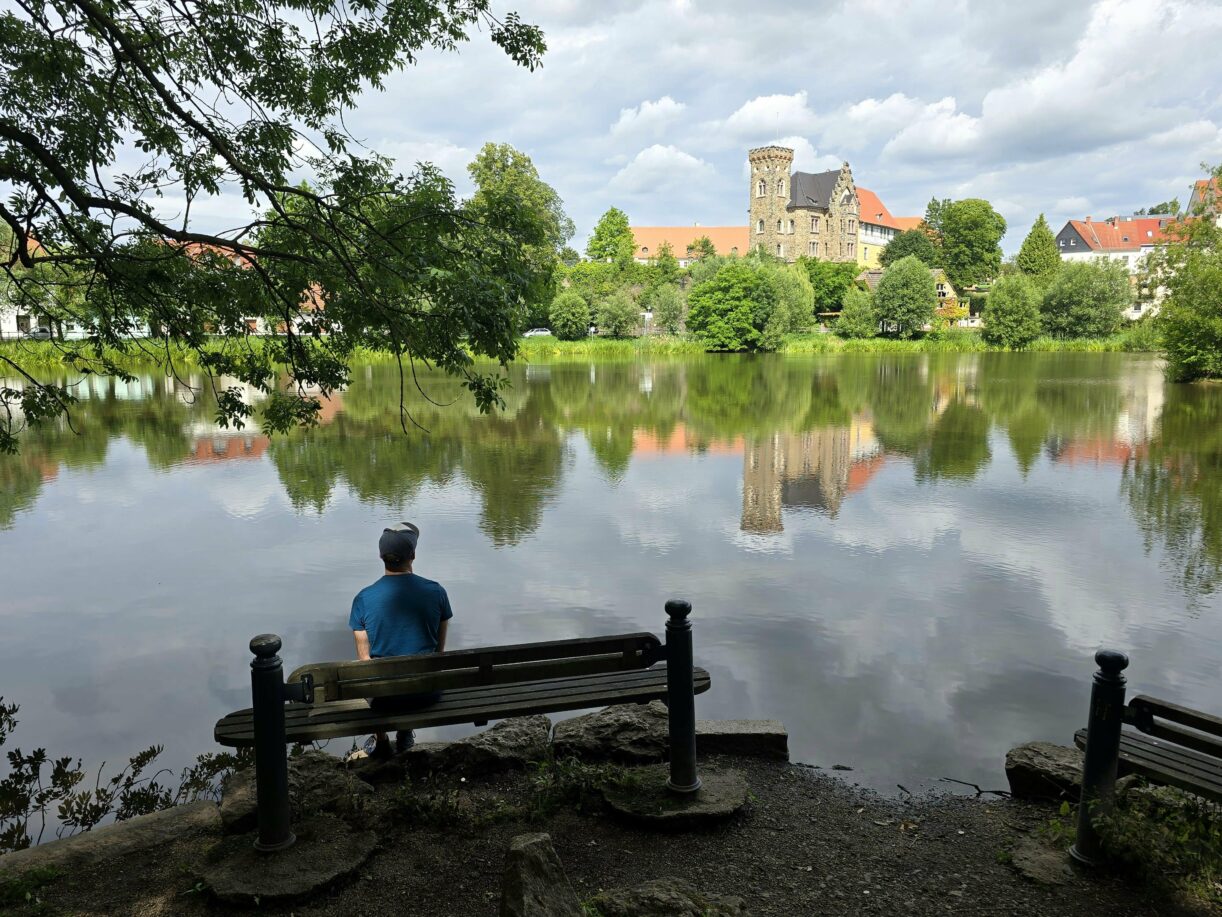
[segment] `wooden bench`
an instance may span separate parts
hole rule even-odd
[[[485,724],[491,720],[663,699],[668,704],[670,729],[670,790],[681,793],[695,793],[701,784],[696,772],[694,695],[710,688],[709,673],[693,666],[689,603],[679,600],[667,602],[666,641],[645,633],[468,649],[428,655],[311,664],[297,668],[284,683],[278,635],[260,635],[252,640],[252,708],[232,712],[215,723],[215,741],[229,747],[254,747],[259,827],[258,849],[277,850],[291,846],[286,744],[459,723]],[[406,713],[370,708],[370,699],[439,691],[437,701]]]
[[[1099,669],[1094,678],[1088,726],[1074,733],[1075,745],[1084,750],[1082,798],[1079,809],[1078,838],[1071,852],[1083,862],[1094,863],[1100,858],[1099,840],[1094,822],[1111,808],[1117,776],[1136,774],[1154,783],[1171,786],[1222,804],[1222,718],[1142,694],[1125,703],[1125,679],[1121,672],[1130,664],[1126,655],[1104,649],[1095,656]]]

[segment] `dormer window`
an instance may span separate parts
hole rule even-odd
[[[644,255],[648,255],[649,253],[649,248],[643,245],[641,247],[641,254]]]

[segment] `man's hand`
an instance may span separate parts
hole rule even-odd
[[[371,659],[369,638],[366,630],[353,631],[356,650],[357,660],[367,660]]]

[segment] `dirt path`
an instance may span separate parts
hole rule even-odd
[[[526,831],[547,830],[580,897],[665,876],[685,877],[706,893],[741,896],[753,915],[1009,915],[1021,916],[1122,914],[1130,917],[1159,917],[1210,912],[1173,905],[1114,875],[1079,875],[1056,887],[1024,879],[1008,862],[1010,847],[1040,835],[1054,809],[1009,801],[952,796],[895,801],[863,794],[839,780],[802,767],[748,760],[714,759],[704,765],[745,770],[755,798],[749,810],[734,821],[707,832],[666,835],[648,833],[597,813],[581,814],[568,807],[542,823],[502,822],[445,829],[392,827],[383,831],[383,843],[356,878],[312,899],[289,906],[252,908],[250,913],[310,915],[409,915],[431,917],[497,914],[502,861],[511,836]],[[191,915],[238,912],[212,901],[206,891],[192,891],[209,844],[197,841],[162,850],[147,862],[63,877],[44,890],[45,913],[88,914]],[[523,801],[531,789],[525,776],[467,783],[460,792],[479,800],[476,809]]]

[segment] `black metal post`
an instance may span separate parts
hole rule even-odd
[[[666,786],[673,792],[686,794],[698,792],[701,784],[696,768],[696,749],[693,656],[691,624],[688,618],[691,612],[691,604],[684,600],[675,599],[666,602],[665,608],[668,618],[666,625],[666,646],[670,761],[670,776]]]
[[[254,846],[257,850],[268,852],[286,849],[296,841],[290,826],[290,810],[284,704],[285,700],[282,661],[277,654],[283,643],[276,634],[262,634],[250,640],[250,650],[256,657],[251,663],[251,669],[258,836]]]
[[[1130,663],[1125,654],[1112,650],[1100,650],[1094,657],[1099,669],[1094,676],[1090,704],[1076,839],[1069,853],[1078,861],[1092,866],[1100,860],[1102,852],[1094,821],[1109,812],[1112,806],[1124,713],[1126,679],[1121,673]]]

